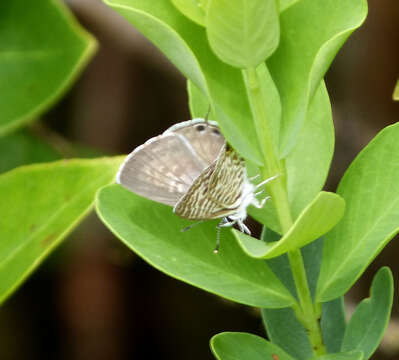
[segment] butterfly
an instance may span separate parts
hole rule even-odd
[[[179,123],[169,128],[162,134],[150,139],[130,153],[121,166],[116,177],[116,182],[135,193],[147,198],[173,207],[173,212],[183,218],[202,221],[221,218],[218,228],[217,242],[215,252],[217,252],[220,244],[220,228],[236,224],[243,233],[251,234],[244,222],[247,216],[247,208],[250,204],[261,209],[269,196],[260,201],[255,197],[263,191],[256,192],[259,188],[276,177],[269,178],[255,186],[247,176],[245,161],[225,140],[216,122],[199,118]]]

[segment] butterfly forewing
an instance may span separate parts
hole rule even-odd
[[[131,153],[122,165],[117,177],[117,181],[130,190],[142,196],[168,205],[175,206],[178,201],[189,189],[194,180],[198,177],[209,164],[203,162],[182,135],[171,133],[165,133],[165,134],[151,139]]]
[[[174,210],[177,215],[191,219],[211,219],[226,216],[235,212],[241,201],[244,180],[246,173],[244,160],[227,144],[221,150],[219,156],[216,161],[212,164],[197,178],[188,191],[177,204]]]

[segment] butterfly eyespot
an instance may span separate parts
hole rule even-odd
[[[216,135],[221,135],[220,131],[217,129],[213,129],[212,132]]]
[[[205,126],[203,125],[198,125],[195,127],[197,131],[201,132],[205,131]]]

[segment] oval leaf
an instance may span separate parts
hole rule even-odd
[[[211,340],[211,348],[213,353],[218,360],[263,360],[267,359],[274,360],[292,360],[294,359],[276,345],[261,337],[249,333],[233,332],[225,332],[215,335]]]
[[[363,300],[356,308],[347,326],[344,336],[342,346],[342,351],[361,350],[364,355],[363,360],[369,359],[375,351],[381,341],[389,321],[393,299],[393,279],[391,271],[386,266],[378,271],[373,280],[370,292],[370,298]]]
[[[101,190],[98,195],[97,210],[100,217],[113,233],[117,236],[129,247],[153,266],[169,275],[203,289],[238,302],[254,306],[283,307],[294,302],[293,298],[264,262],[255,260],[245,256],[236,244],[229,230],[222,232],[221,247],[218,254],[213,253],[216,240],[216,222],[210,222],[201,224],[186,232],[180,231],[189,223],[173,214],[171,207],[156,203],[138,196],[118,185],[112,185]]]
[[[311,345],[305,329],[301,323],[298,320],[294,312],[291,308],[285,308],[283,309],[262,309],[262,317],[264,325],[267,331],[268,338],[275,344],[279,346],[296,359],[301,360],[306,360],[312,357],[313,354]]]
[[[206,18],[206,26],[208,38],[212,49],[219,58],[224,62],[232,66],[240,68],[246,68],[255,67],[266,60],[271,55],[278,45],[279,37],[279,27],[278,14],[275,0],[210,0]]]
[[[331,232],[326,235],[323,253],[323,258],[317,293],[318,301],[323,302],[331,300],[346,293],[370,263],[399,230],[399,174],[399,141],[399,124],[395,124],[384,129],[362,150],[347,170],[339,186],[337,192],[346,200],[346,210],[343,219]]]
[[[325,192],[320,192],[316,197],[304,210],[297,219],[289,231],[277,242],[269,243],[259,240],[235,230],[234,233],[240,245],[247,254],[251,257],[268,259],[282,255],[284,253],[300,248],[309,243],[315,240],[326,233],[337,224],[344,214],[345,204],[344,200],[339,196],[333,193]]]
[[[276,84],[282,99],[283,113],[281,138],[280,142],[281,156],[285,157],[293,148],[305,120],[308,106],[320,82],[338,50],[353,31],[361,25],[367,14],[367,0],[326,0],[322,1],[306,0],[301,0],[291,6],[280,15],[280,28],[281,34],[279,46],[273,55],[268,59],[268,67]]]
[[[89,210],[93,204],[96,191],[101,187],[112,182],[118,167],[122,159],[118,157],[92,160],[63,160],[58,162],[20,167],[0,176],[0,195],[2,202],[0,209],[0,272],[0,303],[4,300],[44,259],[78,223]]]
[[[32,120],[43,112],[62,95],[73,82],[93,53],[96,45],[94,38],[81,27],[61,1],[36,1],[14,0],[0,2],[0,15],[2,46],[0,57],[0,67],[1,71],[0,82],[0,135],[10,132]]]
[[[336,299],[322,304],[322,314],[320,324],[323,336],[323,340],[325,344],[328,353],[335,353],[341,351],[342,342],[346,327],[346,323],[344,301],[343,297],[341,297]]]

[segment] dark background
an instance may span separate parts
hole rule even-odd
[[[93,214],[86,219],[2,307],[0,313],[0,360],[41,359],[103,360],[114,359],[213,359],[207,342],[214,334],[224,331],[244,331],[264,335],[258,310],[230,302],[170,278],[149,266],[120,243]],[[74,149],[67,142],[91,147],[97,154],[114,154],[127,153],[147,139],[162,132],[172,124],[189,119],[185,80],[167,60],[130,25],[98,0],[69,0],[68,4],[86,29],[96,36],[100,46],[99,51],[75,85],[55,107],[43,117],[43,125],[50,130],[37,132],[60,145],[67,156],[74,156]],[[369,13],[367,21],[346,43],[335,60],[326,78],[332,103],[337,136],[334,160],[326,188],[333,191],[347,167],[359,151],[384,127],[398,121],[399,103],[394,103],[391,99],[396,80],[399,76],[399,4],[397,0],[369,0]],[[399,275],[399,242],[395,238],[376,259],[346,298],[349,309],[367,295],[371,280],[377,269],[384,265],[390,266],[394,274],[396,288]],[[392,320],[383,343],[374,359],[399,359],[399,320],[397,295],[395,295]]]

